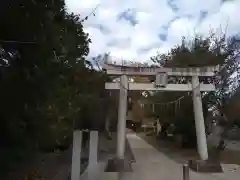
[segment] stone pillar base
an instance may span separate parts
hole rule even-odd
[[[212,161],[196,160],[191,160],[187,163],[189,164],[189,168],[194,171],[196,172],[209,173],[222,173],[223,171],[223,170],[219,161]]]
[[[105,172],[130,172],[134,171],[132,169],[131,163],[128,159],[124,158],[126,159],[122,159],[115,157],[116,158],[109,159],[107,165],[105,169]]]

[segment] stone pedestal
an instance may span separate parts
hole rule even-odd
[[[220,162],[207,161],[201,160],[191,160],[187,163],[189,164],[189,168],[196,172],[209,173],[221,173],[223,172]]]
[[[222,173],[223,171],[220,161],[221,150],[219,148],[212,146],[208,148],[208,152],[209,156],[208,160],[191,160],[187,163],[189,163],[189,168],[196,172],[214,173]]]
[[[108,161],[107,165],[105,169],[105,172],[130,172],[134,171],[132,169],[131,162],[127,159],[121,159],[116,157],[114,158],[113,158],[109,160]]]
[[[190,169],[191,169],[196,172],[214,173],[221,173],[223,172],[220,161],[220,153],[222,152],[218,150],[220,149],[213,147],[212,147],[208,149],[209,157],[209,159],[204,161],[205,160],[191,160],[189,161],[189,165]]]

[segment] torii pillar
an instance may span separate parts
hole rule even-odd
[[[204,117],[203,116],[202,101],[199,83],[199,77],[197,76],[192,76],[192,87],[193,105],[195,121],[196,132],[197,140],[198,151],[200,158],[200,160],[193,160],[189,161],[189,166],[193,171],[200,172],[216,173],[223,172],[221,165],[219,160],[215,159],[216,160],[211,159],[213,160],[208,159],[208,152],[206,136],[205,127]]]
[[[193,106],[195,123],[197,140],[198,152],[201,159],[202,160],[207,160],[208,158],[208,153],[206,136],[204,119],[203,112],[202,104],[202,100],[199,83],[199,77],[197,76],[192,76],[192,89]]]
[[[124,159],[125,150],[126,134],[126,124],[127,106],[128,87],[128,79],[127,75],[121,75],[120,77],[120,81],[119,102],[118,118],[117,131],[117,152],[116,152],[118,160],[119,159]]]
[[[119,91],[120,89],[119,94],[118,118],[117,129],[117,138],[116,157],[114,158],[109,160],[106,168],[106,172],[128,172],[130,169],[130,165],[128,161],[125,156],[126,138],[126,122],[127,110],[127,106],[128,100],[127,102],[128,90],[128,79],[127,75],[124,74],[120,76]]]

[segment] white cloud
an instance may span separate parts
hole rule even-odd
[[[220,6],[219,10],[214,13],[210,14],[209,15],[206,19],[206,20],[201,23],[198,28],[199,32],[205,33],[205,34],[210,31],[209,30],[210,28],[217,32],[218,33],[224,33],[226,30],[227,35],[232,35],[236,34],[240,32],[240,20],[239,22],[236,18],[240,15],[239,8],[240,10],[240,0],[231,1],[231,0],[230,1],[226,1],[222,6]]]
[[[168,43],[172,45],[174,45],[181,42],[183,36],[186,37],[193,37],[196,33],[195,31],[198,20],[198,18],[196,17],[192,18],[182,17],[184,18],[180,18],[174,21],[169,28],[168,33]]]
[[[87,15],[99,4],[95,14],[97,16],[91,16],[88,20],[84,22],[85,31],[89,33],[92,40],[90,56],[96,55],[100,53],[110,52],[113,57],[139,61],[149,60],[150,56],[155,55],[156,51],[165,52],[175,45],[181,42],[181,36],[191,37],[198,32],[206,36],[212,28],[213,32],[222,28],[222,32],[227,27],[227,35],[233,35],[240,32],[240,21],[237,19],[240,14],[240,0],[231,0],[222,2],[222,0],[211,0],[207,2],[200,0],[129,0],[116,0],[112,1],[106,0],[66,0],[66,4],[69,11],[79,14],[83,17]],[[123,19],[119,20],[119,14],[131,8],[137,22],[138,23],[134,26],[128,21]],[[101,31],[96,25],[102,25],[106,30],[106,32]],[[166,40],[159,38],[159,34],[167,37]],[[204,19],[201,18],[204,14]]]

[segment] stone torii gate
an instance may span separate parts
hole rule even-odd
[[[126,136],[126,125],[127,103],[128,90],[134,90],[157,91],[192,91],[193,107],[195,121],[197,141],[198,152],[200,156],[201,160],[208,160],[208,154],[206,137],[205,128],[202,105],[201,91],[215,91],[215,86],[210,82],[200,82],[198,77],[210,77],[215,76],[215,74],[220,69],[217,67],[176,68],[149,67],[135,67],[128,65],[117,65],[106,60],[103,65],[103,69],[105,69],[107,74],[113,76],[120,76],[120,82],[105,82],[105,89],[120,89],[119,102],[118,118],[117,133],[117,148],[116,157],[121,160],[124,159],[125,144]],[[129,82],[128,76],[136,76],[155,77],[155,83],[139,83]],[[185,82],[184,84],[168,83],[171,77],[190,77],[190,82]]]

